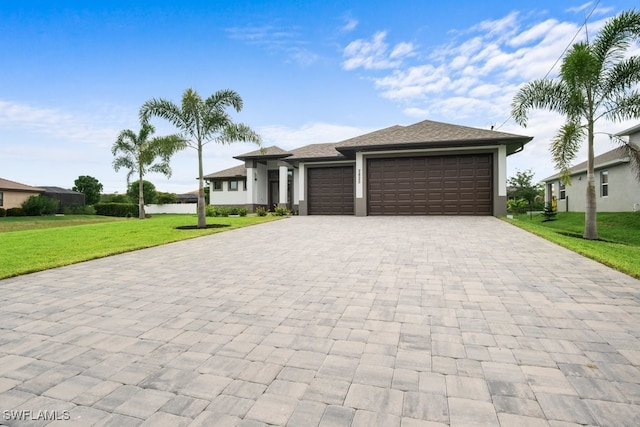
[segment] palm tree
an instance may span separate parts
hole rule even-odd
[[[230,106],[237,112],[241,111],[243,104],[241,97],[233,90],[219,90],[204,100],[193,89],[189,88],[183,93],[181,107],[166,99],[152,99],[144,103],[140,111],[140,120],[146,123],[151,116],[156,116],[167,120],[180,130],[189,147],[196,149],[198,154],[199,181],[198,196],[198,228],[206,228],[205,208],[203,162],[202,161],[204,145],[213,142],[224,144],[235,142],[253,142],[260,145],[261,140],[258,134],[246,125],[241,123],[235,123],[226,111]]]
[[[560,170],[563,181],[570,184],[568,171],[586,135],[588,147],[587,182],[584,239],[597,239],[596,200],[594,169],[594,125],[601,117],[614,123],[640,117],[640,93],[637,86],[640,81],[640,57],[627,55],[629,47],[640,40],[640,13],[634,10],[626,11],[607,21],[593,41],[578,42],[571,47],[563,59],[558,80],[544,79],[528,82],[516,94],[512,102],[512,115],[517,123],[526,127],[528,110],[536,108],[554,111],[566,116],[566,121],[551,142],[551,152],[556,168]],[[624,147],[635,164],[640,164],[640,148],[618,138],[611,138]]]
[[[127,189],[131,178],[136,173],[138,174],[139,190],[139,219],[145,219],[143,189],[143,176],[148,172],[159,172],[170,178],[171,170],[169,163],[170,158],[174,153],[185,148],[186,143],[180,135],[172,135],[161,137],[156,137],[149,139],[156,129],[148,123],[143,123],[138,134],[129,129],[122,130],[112,147],[112,155],[122,154],[113,161],[114,170],[118,171],[121,167],[129,170],[127,177]],[[154,163],[159,156],[160,162]]]

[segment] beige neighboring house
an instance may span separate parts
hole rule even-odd
[[[594,167],[596,190],[596,203],[598,212],[624,212],[640,210],[640,183],[629,157],[622,146],[609,151],[594,158]],[[584,212],[586,203],[587,171],[587,162],[585,161],[569,169],[571,184],[564,184],[560,179],[560,175],[556,174],[544,179],[545,189],[545,201],[550,202],[554,196],[557,202],[557,211],[562,212]],[[640,145],[640,124],[615,135],[617,137],[627,137],[630,143]]]
[[[6,179],[0,178],[0,208],[7,209],[21,207],[22,203],[30,197],[35,195],[42,194],[44,189],[27,185]]]

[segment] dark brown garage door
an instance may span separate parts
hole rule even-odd
[[[368,214],[376,215],[492,215],[492,154],[478,154],[476,155],[458,155],[390,158],[380,159],[368,159],[367,172]]]
[[[354,215],[354,171],[353,166],[345,167],[308,168],[307,172],[308,187],[308,213],[319,215]]]

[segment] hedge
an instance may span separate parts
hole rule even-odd
[[[92,206],[96,209],[96,215],[122,217],[138,217],[139,213],[139,208],[137,204],[125,203],[98,203]]]

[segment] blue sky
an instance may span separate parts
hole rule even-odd
[[[581,25],[592,11],[587,28],[592,37],[607,18],[637,5],[628,0],[576,1],[463,1],[441,2],[413,1],[146,1],[58,1],[0,0],[0,9],[0,177],[28,184],[70,187],[79,175],[92,175],[104,185],[104,192],[125,192],[127,171],[113,172],[111,147],[121,129],[139,130],[138,109],[148,99],[162,97],[178,102],[183,91],[190,86],[205,97],[220,89],[235,89],[244,100],[244,109],[234,118],[250,126],[262,136],[264,145],[290,149],[312,143],[337,141],[396,124],[407,125],[426,119],[489,129],[492,125],[502,131],[535,137],[524,151],[508,158],[508,175],[531,168],[537,181],[555,172],[548,151],[549,141],[564,119],[548,112],[534,112],[526,129],[509,120],[511,98],[524,82],[557,74],[554,64],[571,41],[585,38]],[[153,174],[145,176],[160,190],[181,193],[197,189],[197,162],[195,150],[188,149],[172,158],[173,178]],[[208,174],[240,163],[232,157],[256,149],[247,144],[209,145],[205,148],[204,169]],[[638,123],[599,123],[597,131],[615,133]],[[613,147],[606,136],[600,135],[595,143],[597,155]],[[176,131],[168,124],[154,119],[158,136]]]

